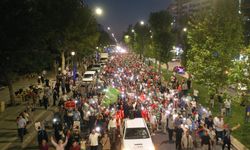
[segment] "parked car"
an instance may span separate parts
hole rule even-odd
[[[185,68],[181,66],[176,66],[173,68],[173,72],[175,72],[179,74],[185,74]]]

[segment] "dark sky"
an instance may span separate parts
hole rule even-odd
[[[103,10],[103,15],[101,16],[96,17],[99,23],[103,25],[106,29],[109,25],[110,26],[112,31],[115,35],[122,35],[123,31],[127,31],[126,30],[129,24],[134,24],[139,21],[142,20],[147,21],[149,16],[150,12],[153,12],[165,9],[167,9],[168,4],[173,0],[85,0],[90,8],[93,9],[96,7],[101,7]]]

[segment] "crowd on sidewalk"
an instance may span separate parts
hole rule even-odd
[[[198,103],[199,99],[199,93],[197,90],[191,91],[192,84],[190,79],[179,81],[174,73],[170,81],[166,83],[162,80],[160,75],[155,71],[153,67],[145,64],[135,55],[131,54],[113,55],[99,74],[97,84],[87,85],[78,81],[77,86],[72,86],[72,75],[69,73],[57,75],[56,82],[51,85],[45,83],[45,88],[43,88],[43,104],[46,110],[49,103],[49,94],[51,93],[54,105],[58,106],[58,110],[54,115],[53,123],[54,133],[54,137],[51,138],[51,142],[57,150],[67,149],[74,150],[84,150],[88,149],[95,150],[99,149],[110,150],[119,149],[120,138],[123,137],[122,126],[123,128],[124,119],[143,118],[147,123],[153,137],[158,129],[164,133],[168,133],[168,138],[169,142],[175,143],[177,150],[184,149],[184,150],[193,149],[197,147],[207,150],[214,150],[216,144],[222,143],[222,150],[227,146],[229,150],[231,143],[230,136],[231,132],[239,127],[239,125],[232,128],[225,124],[223,118],[223,114],[219,116],[212,116],[212,112]],[[108,107],[103,104],[105,97],[105,93],[108,87],[115,88],[120,91],[116,103],[111,103]],[[48,134],[42,125],[38,129],[38,142],[41,150],[47,150],[49,147],[48,142]],[[23,113],[18,120],[18,127],[23,128],[27,122]],[[226,115],[230,115],[230,100],[222,101],[226,109]],[[25,131],[21,128],[20,132],[22,135]],[[65,103],[72,104],[68,107]],[[211,101],[215,98],[211,95]],[[73,93],[72,97],[69,93]],[[214,103],[211,102],[212,107]]]

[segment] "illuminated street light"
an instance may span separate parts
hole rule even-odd
[[[136,31],[133,29],[130,31],[134,33]]]
[[[112,29],[110,27],[106,27],[108,28],[106,29],[110,31]]]
[[[125,35],[125,38],[128,39],[129,37],[129,35]]]
[[[73,52],[72,50],[71,55],[74,56],[75,54],[74,50]]]
[[[183,31],[186,32],[187,30],[186,26],[184,29],[183,27]]]
[[[95,13],[98,15],[102,15],[103,14],[103,10],[99,7],[98,6],[95,10]]]
[[[144,25],[145,24],[144,21],[140,21],[140,25]]]
[[[99,49],[99,47],[96,47],[96,49]]]

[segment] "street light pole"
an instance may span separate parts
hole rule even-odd
[[[71,54],[72,58],[72,62],[73,76],[73,84],[75,87],[76,76],[77,68],[74,58],[75,60],[75,53],[76,55],[75,51],[72,51]]]
[[[140,50],[140,59],[142,59],[142,55],[144,54],[142,54],[144,50],[144,35],[142,35],[142,48]],[[140,24],[143,28],[145,23],[144,22],[144,21],[140,21]]]

